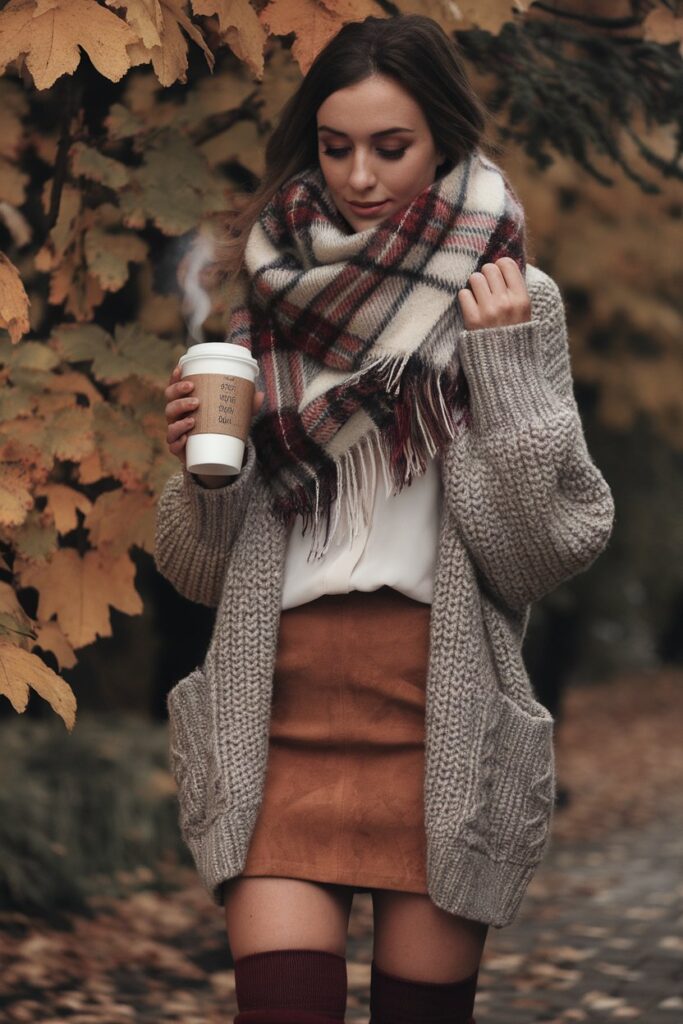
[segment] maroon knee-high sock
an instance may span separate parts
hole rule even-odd
[[[412,981],[383,971],[372,961],[371,978],[370,1024],[475,1024],[472,1016],[478,979],[478,968],[470,977],[451,983],[436,983]]]
[[[265,951],[237,959],[234,963],[236,998],[239,1011],[232,1024],[337,1024],[344,1021],[347,997],[347,977],[346,960],[344,956],[320,950],[287,949]]]

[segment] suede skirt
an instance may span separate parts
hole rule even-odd
[[[426,676],[428,667],[430,606],[385,585],[377,591],[324,595],[308,603],[282,611],[274,675],[267,772],[262,805],[251,839],[243,876],[273,876],[297,878],[349,886],[360,892],[380,888],[426,893],[426,845],[423,804]]]

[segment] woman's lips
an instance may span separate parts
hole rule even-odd
[[[350,202],[349,205],[354,211],[356,213],[361,216],[372,216],[386,204],[388,200],[381,201],[382,202],[368,206],[363,206]]]

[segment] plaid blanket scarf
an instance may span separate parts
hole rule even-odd
[[[303,516],[303,533],[313,525],[310,558],[323,556],[338,531],[353,541],[362,523],[369,523],[380,469],[387,496],[397,493],[427,469],[427,461],[469,422],[467,383],[458,360],[458,337],[464,326],[457,295],[473,272],[507,254],[526,269],[523,208],[502,170],[477,150],[378,225],[353,233],[335,206],[318,166],[292,176],[266,205],[250,231],[244,257],[248,298],[231,313],[229,341],[247,346],[258,361],[266,392],[263,409],[250,428],[258,459],[273,496],[273,513],[286,523],[294,513]]]

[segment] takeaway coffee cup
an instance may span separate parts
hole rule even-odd
[[[193,394],[200,402],[194,413],[195,423],[187,434],[186,451],[186,467],[189,472],[207,475],[237,475],[241,470],[245,445],[252,417],[253,401],[258,364],[245,347],[225,342],[194,343],[179,360],[182,379],[189,378],[194,384]]]

